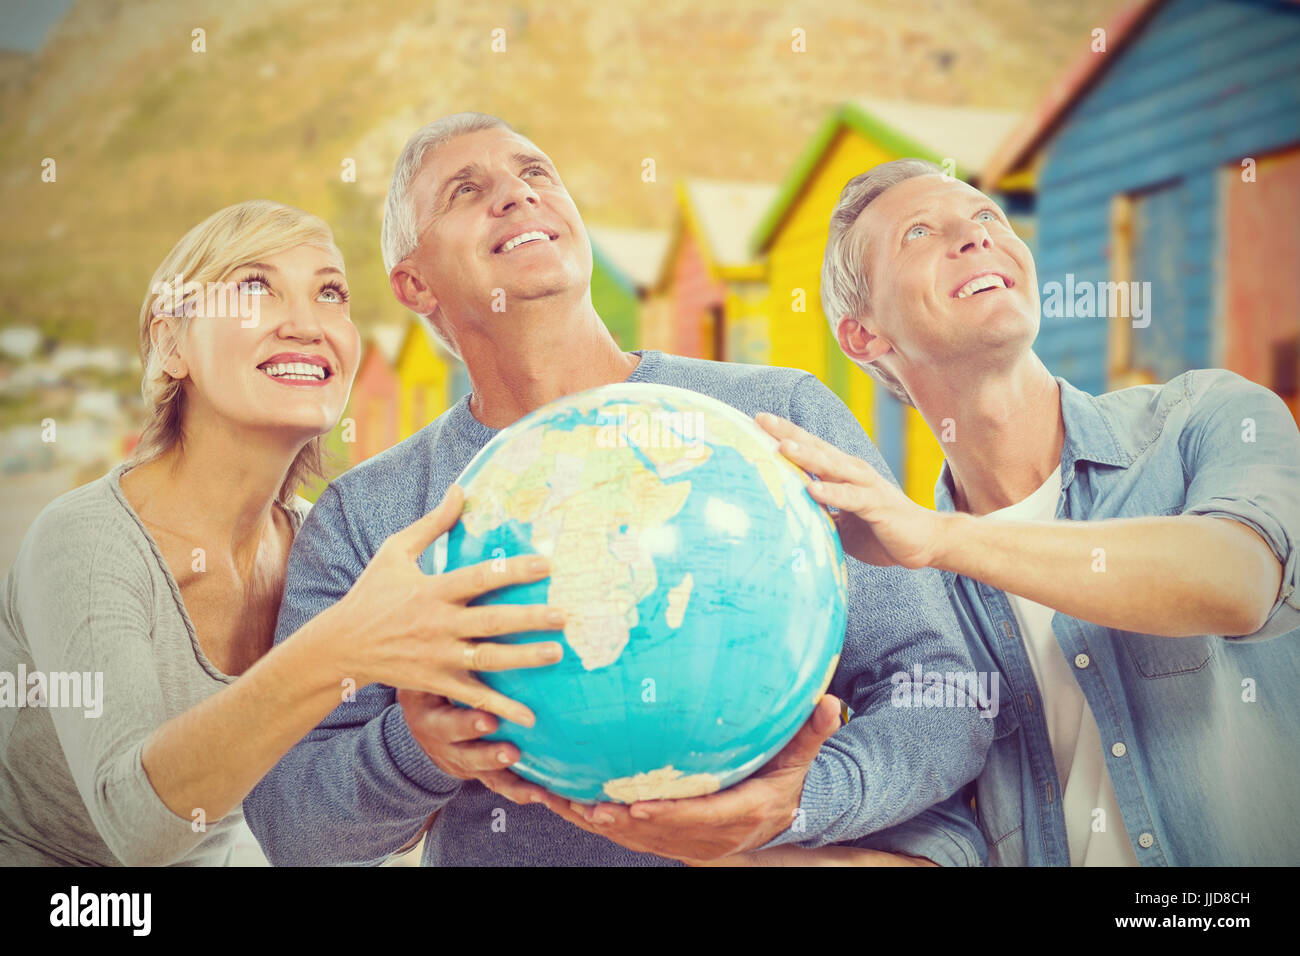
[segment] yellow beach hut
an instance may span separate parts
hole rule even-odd
[[[847,102],[832,111],[802,153],[750,237],[753,256],[766,258],[769,364],[807,369],[836,392],[868,431],[910,498],[932,506],[933,489],[943,457],[939,445],[917,412],[900,404],[842,355],[821,310],[820,276],[831,211],[844,185],[855,176],[880,163],[903,157],[923,157],[939,164],[956,177],[971,180],[1019,120],[1019,113],[941,106],[915,102],[864,99]]]
[[[461,364],[437,343],[421,318],[410,316],[397,356],[395,367],[400,384],[399,397],[399,440],[410,436],[430,422],[449,407],[448,389],[452,376],[452,367]]]

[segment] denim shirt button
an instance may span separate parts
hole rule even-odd
[[[1088,655],[1080,652],[1074,659],[1075,666],[1080,669],[1088,667],[1090,663],[1090,659]]]
[[[1154,843],[1154,838],[1150,832],[1144,832],[1139,835],[1138,840],[1139,845],[1144,848],[1150,848]]]
[[[1123,757],[1126,753],[1126,746],[1121,742],[1117,742],[1112,746],[1111,751],[1115,757]]]

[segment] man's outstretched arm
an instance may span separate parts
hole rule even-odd
[[[782,451],[794,462],[822,479],[811,492],[818,501],[842,511],[839,522],[845,547],[871,563],[938,568],[975,579],[1082,620],[1121,630],[1174,637],[1214,634],[1261,639],[1287,633],[1300,625],[1300,568],[1295,541],[1300,532],[1300,436],[1283,402],[1263,388],[1224,374],[1198,403],[1184,429],[1183,454],[1187,486],[1184,513],[1177,515],[1085,521],[1018,522],[931,511],[912,502],[865,460],[785,421],[760,416],[759,423],[782,442]],[[1258,441],[1241,441],[1241,421],[1256,422]]]

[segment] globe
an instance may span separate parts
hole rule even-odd
[[[556,665],[478,674],[483,683],[531,708],[537,720],[531,729],[503,720],[489,739],[508,740],[522,753],[512,770],[560,795],[583,803],[678,798],[709,794],[738,782],[762,766],[794,736],[828,686],[839,658],[846,625],[846,565],[832,520],[806,492],[807,476],[777,452],[777,443],[742,412],[698,392],[655,384],[619,383],[578,393],[541,407],[503,430],[478,453],[458,479],[466,495],[461,520],[420,556],[422,571],[436,573],[515,555],[544,554],[552,565],[548,579],[489,592],[472,603],[552,604],[568,612],[563,632],[538,630],[492,639],[513,642],[560,640],[565,654]]]

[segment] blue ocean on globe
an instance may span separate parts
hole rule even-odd
[[[622,382],[567,396],[536,410],[502,431],[477,454],[458,479],[467,499],[460,522],[420,556],[426,574],[523,554],[543,554],[551,560],[552,574],[541,582],[498,589],[473,603],[553,604],[569,614],[563,631],[522,633],[494,639],[513,642],[560,640],[566,654],[559,663],[540,668],[480,673],[485,684],[533,709],[537,721],[531,729],[503,720],[491,739],[507,739],[522,751],[513,771],[567,798],[587,803],[699,796],[723,789],[759,769],[795,735],[830,682],[841,652],[846,622],[846,562],[832,521],[806,492],[807,476],[776,451],[777,443],[742,412],[700,393],[668,386]]]

